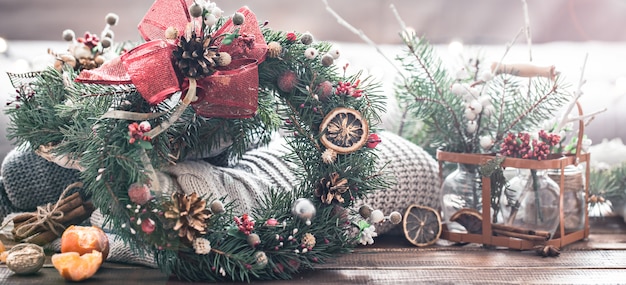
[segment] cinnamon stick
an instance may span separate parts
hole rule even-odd
[[[85,202],[84,204],[71,211],[63,216],[58,222],[64,225],[75,224],[79,223],[90,216],[95,209],[92,202]]]
[[[83,203],[82,199],[79,192],[74,192],[74,193],[66,197],[61,200],[60,205],[58,209],[64,212],[66,212],[77,207]],[[20,224],[28,221],[33,217],[33,213],[25,213],[16,216],[12,218],[14,225]]]
[[[495,227],[492,232],[498,235],[512,237],[530,241],[537,242],[544,242],[548,239],[542,236],[526,234],[515,232],[497,229]]]
[[[34,235],[26,241],[30,243],[36,244],[42,246],[47,244],[53,241],[60,236],[57,235],[51,231],[45,231]]]
[[[64,216],[69,212],[77,208],[83,204],[82,198],[81,198],[79,193],[76,192],[71,195],[61,200],[61,203],[57,210],[63,212]],[[23,225],[35,222],[39,219],[35,213],[24,213],[26,214],[21,214],[13,218],[14,227],[12,231],[14,237],[17,229]],[[42,230],[41,226],[37,226],[37,230]],[[62,223],[63,218],[59,220],[59,223]]]
[[[499,224],[492,224],[492,229],[497,229],[501,231],[503,231],[517,233],[525,235],[538,236],[543,238],[546,240],[550,239],[551,235],[550,233],[546,231],[534,230],[527,229]]]

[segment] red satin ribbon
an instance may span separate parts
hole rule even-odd
[[[75,81],[86,83],[107,84],[133,84],[145,100],[151,104],[158,104],[176,92],[186,89],[185,81],[175,67],[172,51],[177,48],[172,41],[165,40],[165,30],[169,27],[174,27],[183,32],[191,19],[187,8],[195,0],[156,0],[137,28],[147,42],[134,48],[119,58],[111,60],[96,69],[82,71]],[[198,80],[198,100],[192,104],[198,114],[206,117],[245,118],[253,116],[258,106],[258,72],[257,65],[265,59],[267,45],[260,29],[255,15],[246,6],[237,10],[245,16],[243,25],[235,26],[230,19],[215,33],[213,37],[226,33],[231,33],[238,29],[239,36],[229,45],[222,45],[219,50],[229,53],[233,60],[229,66],[219,69],[212,75]],[[215,44],[221,44],[220,39]],[[202,26],[198,21],[197,26]]]

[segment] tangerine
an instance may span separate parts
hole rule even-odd
[[[101,228],[94,226],[82,226],[70,225],[63,233],[61,239],[61,253],[76,252],[80,255],[90,253],[94,250],[101,252],[103,262],[107,258],[109,251],[109,241],[107,236]]]
[[[99,269],[102,263],[103,257],[101,252],[94,250],[92,252],[81,255],[77,252],[73,252],[57,253],[52,255],[51,260],[53,265],[64,279],[71,281],[80,281],[85,280],[93,276]]]

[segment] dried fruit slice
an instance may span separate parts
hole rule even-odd
[[[432,208],[425,206],[411,205],[404,214],[403,227],[405,236],[409,242],[419,247],[432,245],[438,240],[441,234],[441,218],[438,212]]]
[[[340,154],[345,154],[354,152],[364,146],[368,139],[369,133],[368,123],[357,110],[343,107],[339,107],[334,109],[325,117],[320,126],[320,132],[322,135],[320,139],[322,144],[329,149],[331,149]]]
[[[51,261],[54,266],[59,272],[64,279],[72,281],[81,281],[92,277],[99,269],[102,263],[102,253],[98,251],[94,250],[92,252],[81,255],[76,252],[57,253],[52,255]]]
[[[482,214],[478,210],[474,209],[467,208],[463,208],[455,213],[450,217],[450,221],[459,223],[461,225],[466,229],[468,233],[477,234],[482,234]]]

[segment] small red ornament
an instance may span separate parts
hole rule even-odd
[[[267,226],[274,227],[278,225],[278,220],[274,218],[269,218],[265,223]]]
[[[358,80],[354,83],[346,82],[339,82],[336,89],[335,94],[340,95],[344,95],[351,96],[355,98],[360,98],[363,94],[363,90],[357,88],[360,83],[360,80]]]
[[[144,233],[149,234],[150,234],[155,230],[156,226],[155,222],[151,219],[147,218],[149,219],[146,219],[142,220],[141,224],[141,228]]]
[[[367,147],[370,148],[374,148],[382,141],[379,136],[375,133],[373,133],[368,136],[368,140],[366,144]]]
[[[295,72],[289,70],[280,75],[278,79],[278,85],[279,89],[285,92],[292,92],[296,85],[298,80],[297,76]]]
[[[129,187],[128,191],[128,195],[131,201],[139,205],[142,205],[152,199],[152,194],[151,196],[150,190],[148,186],[140,183],[134,183]]]
[[[297,39],[297,35],[295,33],[291,32],[290,32],[288,33],[287,33],[286,37],[289,42],[295,42]]]
[[[333,86],[331,82],[329,81],[323,81],[325,82],[321,82],[317,87],[317,91],[319,95],[320,100],[324,101],[328,99],[328,97],[332,94],[333,90]]]

